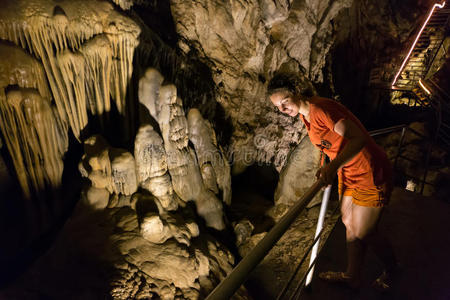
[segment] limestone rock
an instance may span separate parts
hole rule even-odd
[[[281,172],[279,181],[275,192],[274,199],[275,205],[279,205],[281,204],[289,206],[293,205],[296,201],[300,199],[303,195],[313,184],[317,179],[315,175],[320,166],[319,158],[320,154],[318,150],[311,143],[308,137],[306,135],[300,143],[292,152],[289,157],[286,165]],[[322,193],[318,193],[310,204],[310,206],[320,202]],[[308,156],[308,160],[304,158]]]
[[[82,159],[79,165],[79,169],[82,175],[83,176],[89,178],[93,187],[100,188],[106,188],[110,193],[114,189],[112,188],[111,175],[112,173],[111,168],[111,164],[109,156],[109,146],[105,139],[98,135],[94,135],[85,140],[84,145],[85,154]]]
[[[178,202],[174,193],[167,166],[166,155],[162,138],[153,129],[150,125],[145,125],[140,127],[135,140],[135,149],[136,169],[139,185],[153,194],[158,200],[161,206],[166,210],[176,210],[178,207]]]
[[[240,245],[238,249],[239,253],[242,257],[244,257],[253,250],[253,249],[264,237],[267,233],[265,232],[261,232],[263,233],[256,234],[252,236],[244,243]]]
[[[109,193],[105,188],[97,188],[92,186],[86,189],[82,195],[82,203],[84,207],[84,209],[88,209],[93,211],[105,209],[108,206],[110,194]]]
[[[27,289],[27,297],[37,297],[43,293],[52,298],[61,298],[74,297],[78,298],[97,297],[119,299],[138,299],[149,298],[174,299],[193,299],[204,298],[212,289],[232,268],[234,260],[230,252],[208,235],[199,236],[189,244],[183,243],[171,238],[160,244],[150,242],[141,235],[136,212],[128,207],[121,207],[75,216],[68,221],[59,235],[55,245],[28,270],[19,281],[2,291],[0,297],[16,298],[23,294],[23,290]],[[165,221],[172,226],[178,226],[183,224],[180,218],[176,221]],[[65,269],[71,269],[67,276],[62,277],[60,272]],[[185,228],[179,227],[184,235],[187,224]]]
[[[119,194],[130,195],[137,191],[137,183],[135,161],[133,155],[125,150],[113,148],[109,153],[111,161],[111,175],[112,189],[114,193]]]
[[[212,192],[208,191],[205,187],[202,179],[194,151],[188,145],[188,129],[187,122],[182,105],[181,100],[176,97],[176,87],[172,85],[165,85],[160,88],[160,105],[162,105],[159,118],[158,119],[167,155],[167,163],[169,172],[172,180],[173,188],[177,195],[184,201],[195,201],[198,214],[204,218],[208,226],[213,227],[218,230],[223,230],[225,226],[222,215],[222,205]]]
[[[252,223],[249,220],[245,219],[237,223],[234,227],[234,231],[236,235],[236,244],[238,247],[243,244],[247,242],[247,240],[251,237],[254,227]]]
[[[139,86],[138,95],[140,103],[146,108],[152,117],[156,120],[158,120],[160,109],[159,99],[160,87],[164,79],[162,75],[155,69],[151,68],[146,70],[144,76],[139,81]]]
[[[60,119],[68,122],[76,138],[80,138],[81,131],[87,126],[87,108],[94,114],[100,114],[109,109],[110,93],[118,110],[123,115],[128,116],[125,106],[125,96],[132,71],[133,52],[138,43],[138,37],[140,30],[136,23],[129,18],[115,10],[113,5],[107,1],[90,2],[86,1],[63,1],[56,4],[53,0],[13,1],[8,0],[3,2],[0,14],[0,38],[14,43],[25,49],[30,49],[36,57],[42,60],[43,65],[58,112]]]
[[[273,163],[279,171],[285,164],[291,145],[299,143],[303,131],[299,120],[274,113],[274,109],[266,97],[266,83],[276,70],[289,70],[304,74],[307,80],[322,82],[326,56],[334,42],[333,33],[333,21],[339,13],[349,8],[353,1],[349,0],[331,1],[290,1],[282,0],[272,1],[264,0],[212,2],[205,0],[197,0],[189,2],[178,0],[171,0],[171,9],[178,32],[183,38],[179,42],[179,47],[187,53],[194,47],[207,63],[212,66],[214,81],[220,88],[217,100],[232,119],[233,133],[229,150],[233,154],[235,171],[242,170],[247,166],[256,162],[265,163]]]
[[[214,136],[214,132],[209,124],[202,117],[200,113],[197,109],[191,109],[188,114],[189,136],[190,141],[193,143],[199,164],[202,177],[206,188],[218,195],[218,186],[223,193],[223,202],[230,206],[231,203],[231,179],[230,168],[227,160],[222,151],[218,147]]]
[[[180,243],[189,246],[191,238],[199,235],[199,230],[197,224],[194,222],[184,223],[180,216],[168,214],[161,216],[153,212],[148,212],[142,219],[140,226],[140,232],[145,239],[153,243],[162,244],[170,238],[175,238]]]
[[[67,135],[61,130],[60,125],[54,111],[51,106],[48,99],[44,98],[34,89],[26,89],[10,90],[5,94],[0,86],[0,109],[1,113],[0,126],[5,138],[5,142],[13,161],[21,186],[26,197],[30,198],[32,194],[41,192],[45,190],[47,185],[51,187],[56,188],[60,186],[63,169],[63,156],[67,149]]]

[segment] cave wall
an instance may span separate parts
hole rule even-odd
[[[247,165],[255,162],[273,164],[279,171],[285,163],[292,144],[297,144],[305,133],[299,120],[281,115],[272,107],[265,95],[265,85],[275,71],[282,69],[296,71],[315,81],[322,81],[327,54],[333,43],[333,30],[332,21],[340,12],[351,6],[352,1],[198,1],[188,2],[171,0],[172,14],[180,37],[178,45],[184,53],[196,52],[211,68],[214,81],[219,88],[219,95],[215,100],[223,106],[233,125],[233,134],[229,149],[233,154],[234,169],[237,172]]]

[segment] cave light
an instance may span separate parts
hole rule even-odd
[[[394,86],[398,78],[406,64],[414,48],[424,29],[432,15],[434,11],[437,7],[442,9],[445,5],[445,1],[441,3],[443,4],[435,3],[429,13],[427,18],[424,23],[416,37],[416,38],[410,49],[401,66],[392,83],[392,88],[394,88]]]
[[[419,84],[422,89],[428,94],[430,95],[431,93],[429,89],[427,89],[427,88],[423,83],[421,79],[419,79]]]

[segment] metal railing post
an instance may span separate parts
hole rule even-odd
[[[320,233],[322,230],[325,217],[328,206],[329,200],[330,198],[332,185],[328,185],[325,189],[323,196],[316,229],[315,236],[316,239]],[[312,265],[316,258],[320,242],[319,238],[315,243],[312,249],[309,266],[311,268],[307,275],[305,286],[308,286],[311,282],[314,271],[314,266],[312,266]]]
[[[291,224],[323,186],[323,182],[320,179],[314,183],[302,197],[280,220],[264,237],[252,250],[247,256],[245,256],[226,278],[207,296],[207,300],[229,299],[244,282],[250,272],[266,255],[273,246],[287,230]]]
[[[396,168],[398,159],[401,153],[401,150],[402,146],[406,131],[406,127],[403,127],[402,130],[401,135],[398,146],[397,153],[396,157],[395,157],[393,169],[395,170]]]

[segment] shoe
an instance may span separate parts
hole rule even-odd
[[[383,293],[390,291],[392,286],[392,276],[390,276],[386,271],[382,271],[384,272],[372,283],[372,287],[376,290]]]
[[[334,283],[342,283],[353,289],[359,288],[360,284],[359,280],[354,279],[343,272],[340,272],[328,271],[326,272],[322,272],[318,274],[319,278],[327,282]]]

